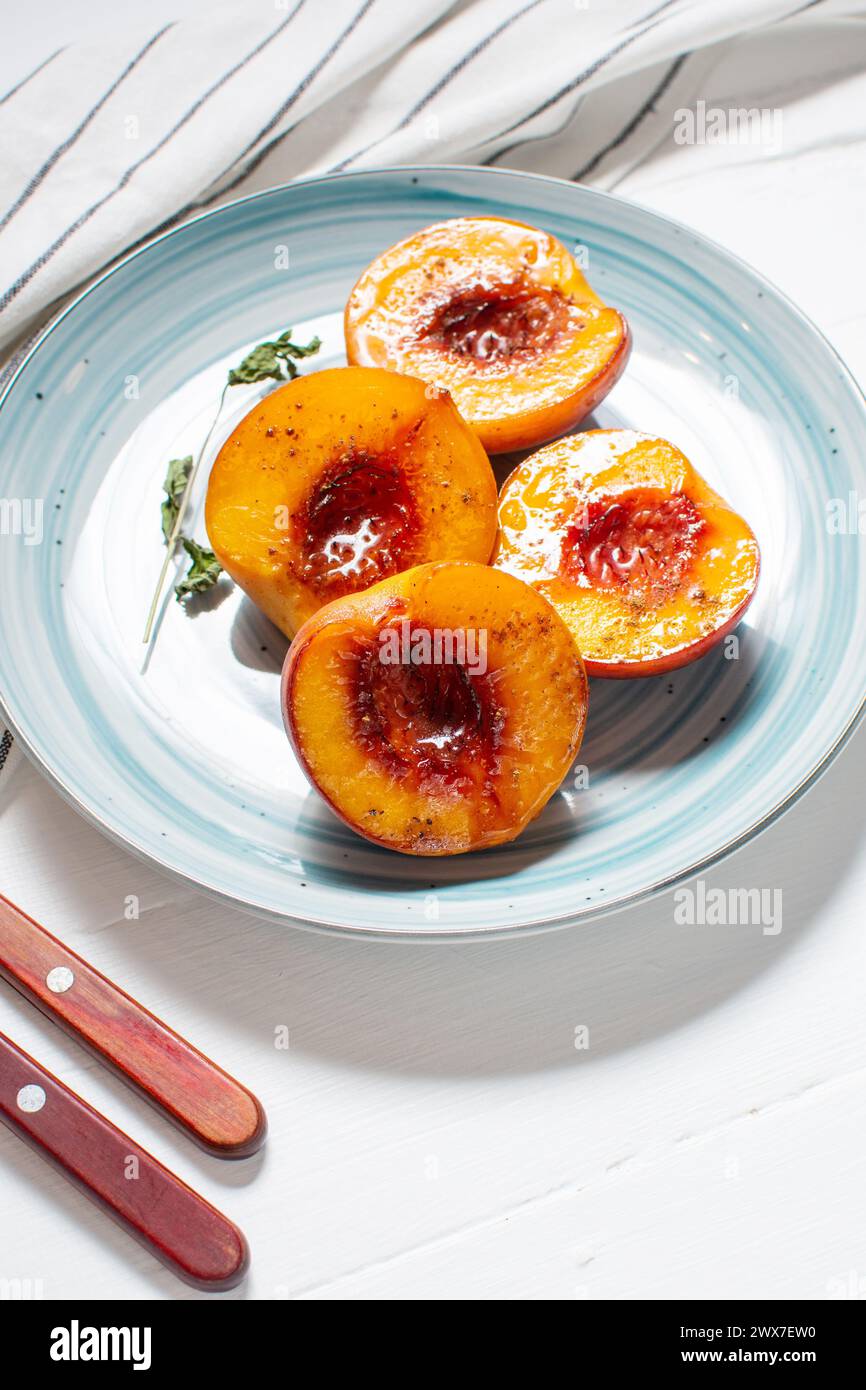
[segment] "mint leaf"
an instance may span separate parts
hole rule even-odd
[[[193,465],[193,456],[188,456],[181,459],[172,459],[169,463],[165,481],[163,486],[167,498],[161,503],[162,530],[165,541],[169,541]]]
[[[219,578],[222,568],[212,551],[185,536],[180,530],[180,520],[186,508],[188,496],[213,433],[219,421],[228,389],[233,385],[254,383],[268,379],[281,383],[294,379],[299,374],[295,362],[318,353],[321,339],[314,337],[306,345],[292,342],[292,329],[287,329],[274,340],[261,343],[247,354],[237,368],[230,369],[223,387],[216,413],[197,456],[171,460],[164,483],[165,499],[161,505],[162,530],[167,547],[163,563],[147,616],[143,638],[145,645],[150,643],[157,617],[161,595],[176,547],[167,545],[173,536],[180,541],[192,561],[188,572],[174,588],[178,601],[211,588]]]
[[[182,544],[192,562],[185,576],[175,587],[176,601],[181,602],[189,596],[207,591],[216,583],[223,571],[213,551],[202,546],[192,539],[182,536]]]
[[[296,344],[291,340],[292,329],[286,329],[276,340],[263,342],[249,352],[237,367],[228,372],[228,385],[247,384],[269,379],[281,382],[293,379],[298,375],[295,361],[314,355],[322,345],[320,339],[316,336],[306,345]]]
[[[292,329],[287,329],[276,341],[277,350],[282,355],[287,355],[298,359],[302,359],[316,354],[321,346],[321,341],[318,336],[314,336],[307,345],[295,344],[291,339]]]

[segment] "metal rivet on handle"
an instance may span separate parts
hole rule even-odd
[[[46,1102],[46,1094],[42,1087],[35,1084],[23,1086],[19,1091],[16,1098],[18,1108],[22,1111],[28,1113],[34,1113],[42,1109]]]
[[[73,985],[75,976],[72,971],[66,967],[55,967],[48,974],[46,978],[46,983],[49,989],[55,993],[64,993]]]

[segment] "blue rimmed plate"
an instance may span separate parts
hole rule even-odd
[[[866,564],[857,526],[857,499],[864,497],[864,402],[848,373],[812,325],[779,292],[726,252],[687,229],[612,197],[556,180],[496,170],[422,167],[325,177],[251,196],[169,232],[120,263],[74,302],[36,345],[7,389],[0,410],[0,495],[5,501],[0,552],[0,697],[28,753],[75,806],[128,848],[215,894],[277,920],[381,934],[481,933],[578,920],[647,895],[713,863],[769,822],[809,786],[852,731],[866,690]],[[592,285],[630,318],[636,345],[626,374],[594,418],[597,426],[627,426],[669,437],[752,524],[763,550],[760,591],[733,643],[666,679],[592,684],[588,731],[578,766],[535,824],[512,846],[450,860],[417,860],[369,846],[335,820],[303,778],[282,733],[277,690],[286,642],[238,591],[226,588],[192,614],[169,602],[151,659],[145,663],[140,633],[161,557],[158,512],[166,460],[195,451],[207,431],[225,374],[248,346],[290,325],[323,338],[323,352],[308,368],[341,363],[343,302],[360,269],[387,245],[434,220],[482,212],[536,223],[580,250]],[[258,388],[237,388],[228,402],[214,446],[253,402]]]

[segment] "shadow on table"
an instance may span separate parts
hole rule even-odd
[[[124,941],[141,979],[171,971],[174,990],[196,990],[198,1006],[231,1036],[246,1030],[266,1040],[278,1022],[290,1026],[292,1049],[348,1066],[391,1073],[469,1077],[589,1065],[676,1030],[726,1002],[780,962],[808,932],[844,879],[863,833],[859,804],[866,738],[862,729],[818,785],[778,823],[703,877],[710,887],[782,889],[784,916],[779,935],[764,934],[760,926],[684,926],[675,922],[673,893],[582,926],[480,943],[385,943],[279,928],[193,897],[183,923],[183,952],[178,952],[176,908],[151,913]],[[211,999],[196,986],[197,964],[212,951],[216,934],[221,958],[234,983],[231,998]],[[575,1052],[575,1026],[589,1026],[591,1049]]]

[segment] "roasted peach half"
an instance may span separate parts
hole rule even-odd
[[[542,809],[561,782],[581,743],[587,709],[587,682],[581,657],[566,626],[544,598],[512,575],[471,563],[435,563],[421,566],[327,605],[305,623],[291,646],[283,672],[282,697],[286,729],[306,775],[338,815],[365,838],[407,854],[439,856],[484,848],[512,840]]]
[[[504,218],[472,217],[435,224],[395,244],[365,270],[352,290],[344,313],[348,361],[404,371],[449,390],[461,412],[491,454],[530,447],[566,432],[592,411],[608,393],[624,369],[630,350],[630,333],[622,313],[605,305],[589,286],[573,256],[556,238],[531,226]]]
[[[223,567],[267,616],[289,637],[321,605],[433,558],[488,562],[495,541],[497,492],[491,465],[480,442],[459,415],[448,393],[406,376],[370,368],[340,368],[302,376],[267,395],[246,415],[221,448],[211,473],[206,500],[206,525],[211,544]]]
[[[507,479],[500,497],[500,536],[494,565],[529,582],[553,604],[578,642],[589,675],[616,677],[656,675],[686,664],[705,653],[736,626],[754,596],[759,574],[759,549],[749,525],[705,482],[682,453],[667,441],[626,430],[593,431],[563,439],[529,456]]]

